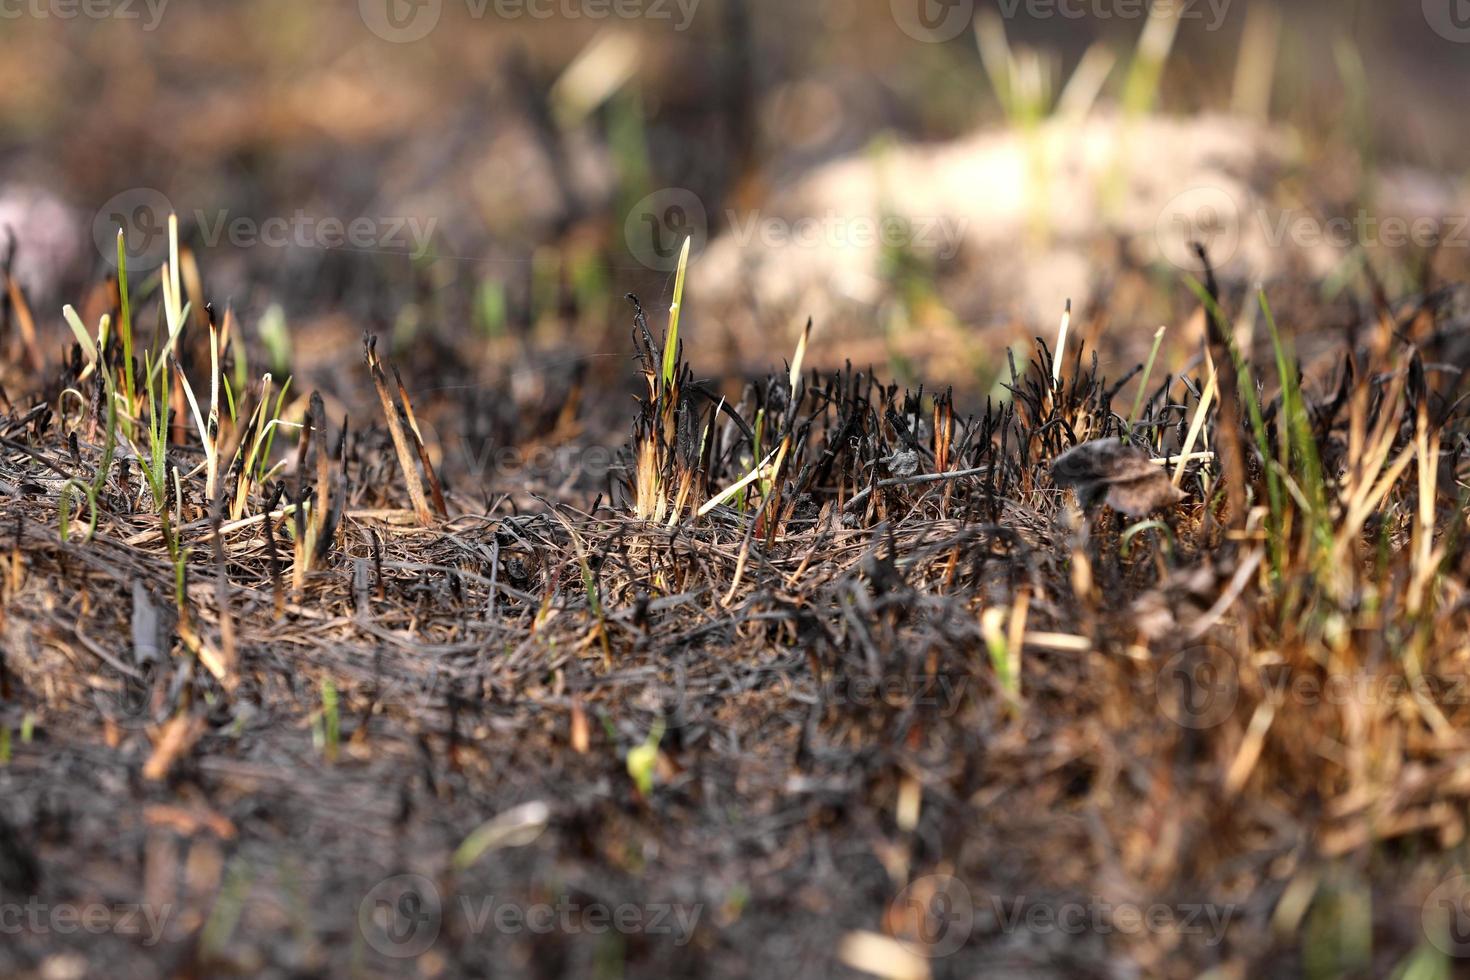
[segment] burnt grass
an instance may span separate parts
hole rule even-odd
[[[951,393],[903,389],[858,369],[783,369],[739,387],[697,376],[697,346],[680,343],[666,375],[663,329],[635,310],[632,343],[645,387],[616,466],[598,486],[522,486],[491,495],[463,479],[443,488],[413,432],[429,413],[439,433],[482,424],[450,396],[418,396],[384,353],[353,375],[392,409],[341,419],[294,391],[269,476],[240,486],[260,378],[208,429],[224,460],[211,501],[200,434],[173,382],[166,523],[142,478],[148,401],[134,393],[135,438],[109,449],[106,374],[124,374],[115,338],[92,366],[80,346],[36,371],[13,323],[1,430],[0,893],[6,906],[106,906],[105,929],[65,931],[44,915],[0,941],[0,974],[38,977],[86,963],[93,975],[852,976],[851,961],[897,976],[1385,975],[1407,962],[1447,976],[1457,934],[1436,917],[1464,855],[1470,710],[1466,703],[1465,389],[1458,371],[1467,338],[1448,289],[1395,303],[1368,303],[1326,368],[1297,387],[1296,365],[1255,344],[1238,362],[1218,326],[1182,375],[1154,373],[1131,421],[1139,373],[1108,380],[1073,337],[1057,366],[1046,340],[1011,370],[1008,397],[962,406]],[[1160,459],[1182,452],[1208,386],[1207,350],[1243,380],[1211,400],[1179,482],[1181,498],[1144,519],[1079,502],[1052,479],[1051,462],[1074,445],[1121,437]],[[202,400],[211,385],[207,317],[195,314],[177,350]],[[115,910],[139,904],[168,916],[159,941]],[[766,459],[774,469],[699,517],[696,512]],[[493,910],[572,909],[549,930]],[[1141,929],[1125,913],[1158,907],[1164,919]],[[861,954],[853,933],[901,940]],[[620,929],[587,910],[636,910]],[[1081,908],[1086,926],[1056,925],[1057,911]],[[1254,296],[1219,301],[1231,320]]]

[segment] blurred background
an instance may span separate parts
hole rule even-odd
[[[996,388],[1009,346],[1052,331],[1069,298],[1110,374],[1195,303],[1186,278],[1201,273],[1189,242],[1204,241],[1230,289],[1268,282],[1298,334],[1334,327],[1334,313],[1366,301],[1365,267],[1401,298],[1460,267],[1470,242],[1464,178],[1470,142],[1459,111],[1470,76],[1470,11],[1461,0],[1315,2],[1086,0],[808,0],[247,0],[3,0],[0,20],[0,239],[52,353],[67,337],[60,313],[113,270],[116,228],[125,228],[134,278],[164,261],[167,213],[176,211],[211,301],[232,306],[261,361],[304,375],[351,407],[362,396],[359,338],[377,333],[416,376],[510,428],[544,424],[586,382],[631,388],[629,292],[662,321],[682,240],[693,240],[685,336],[697,371],[735,376],[780,367],[807,316],[817,319],[809,365],[855,363],[984,395]],[[587,412],[616,429],[627,413]]]

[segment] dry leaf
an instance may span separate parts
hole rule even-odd
[[[1183,493],[1173,486],[1165,470],[1152,462],[1149,454],[1140,447],[1128,445],[1115,437],[1081,444],[1062,454],[1052,463],[1051,474],[1057,486],[1074,488],[1081,504],[1090,509],[1103,502],[1129,516],[1139,517],[1176,503],[1183,498]]]

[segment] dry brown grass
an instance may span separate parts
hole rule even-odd
[[[1470,783],[1463,404],[1458,373],[1436,366],[1466,341],[1435,295],[1366,321],[1327,382],[1296,395],[1294,370],[1241,361],[1248,389],[1233,390],[1234,359],[1217,331],[1213,362],[1230,361],[1212,407],[1203,357],[1190,377],[1152,378],[1134,427],[1118,413],[1133,402],[1077,345],[1011,369],[1011,398],[969,415],[950,396],[903,391],[860,371],[777,371],[726,404],[638,315],[634,338],[648,383],[620,472],[578,504],[530,482],[497,500],[439,486],[409,395],[369,346],[370,374],[387,415],[333,428],[318,397],[297,399],[302,429],[241,478],[270,390],[239,391],[241,410],[195,430],[169,426],[125,380],[116,340],[9,393],[0,431],[3,548],[3,894],[63,903],[142,901],[174,910],[158,947],[128,936],[84,937],[124,974],[489,972],[534,975],[769,975],[837,971],[839,954],[937,974],[1161,975],[1384,974],[1402,965],[1444,976],[1456,947],[1430,894],[1458,869]],[[1147,522],[1078,508],[1049,472],[1066,448],[1121,434],[1180,467],[1183,499]],[[459,902],[665,904],[699,916],[687,943],[653,931],[475,929]],[[439,897],[438,940],[409,962],[387,958],[357,914],[382,878],[421,873]],[[936,875],[955,878],[972,906],[958,948],[930,958],[920,911],[938,917]],[[209,391],[234,354],[185,329],[174,369]],[[156,424],[187,435],[167,449],[168,494],[143,488],[144,433]],[[30,971],[71,940],[23,932],[0,951],[7,973]],[[1221,418],[1238,420],[1239,485],[1222,486],[1213,461]],[[1074,934],[1027,917],[1072,908],[1109,910]],[[1130,929],[1119,916],[1130,906],[1171,911],[1168,925]],[[118,409],[116,459],[103,471],[109,402]],[[79,531],[83,487],[95,487],[96,529]],[[1183,916],[1190,908],[1224,917],[1219,936]],[[211,498],[204,441],[224,464]]]

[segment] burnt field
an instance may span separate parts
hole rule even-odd
[[[1448,287],[1362,322],[1318,389],[1301,388],[1294,360],[1253,363],[1215,325],[1191,372],[1107,380],[1074,338],[1014,366],[1008,401],[969,408],[853,370],[804,370],[802,336],[790,365],[725,400],[687,362],[690,346],[638,309],[630,339],[646,388],[601,487],[444,488],[420,439],[412,391],[367,339],[357,373],[390,413],[336,419],[313,392],[291,436],[278,391],[255,380],[226,400],[235,334],[165,302],[156,372],[122,362],[152,310],[117,300],[101,333],[34,391],[8,389],[4,420],[5,892],[68,895],[106,927],[67,934],[45,916],[5,944],[11,971],[72,943],[142,973],[486,972],[530,975],[829,972],[845,960],[897,976],[990,970],[1110,976],[1125,961],[1153,973],[1294,971],[1313,957],[1374,974],[1397,960],[1457,953],[1441,879],[1465,832],[1465,423],[1458,364],[1469,338]]]
[[[489,68],[470,25],[422,44],[358,12],[295,14],[266,3],[178,12],[134,48],[32,18],[17,27],[71,51],[104,83],[47,111],[1,95],[0,195],[0,975],[23,977],[1349,977],[1450,978],[1470,956],[1470,593],[1470,272],[1452,167],[1456,145],[1421,136],[1433,102],[1388,121],[1371,83],[1419,26],[1354,7],[1330,92],[1289,56],[1314,23],[1253,13],[1229,46],[1155,11],[1113,71],[1106,31],[1051,88],[1043,24],[975,18],[974,38],[926,43],[905,20],[810,13],[853,47],[829,61],[773,31],[764,5],[728,2],[665,48],[612,33],[496,40]],[[936,84],[962,42],[1001,119],[968,142],[969,120]],[[1250,83],[1279,51],[1278,103],[1338,106],[1342,126],[1312,130],[1269,97],[1254,119]],[[302,77],[220,83],[223,75],[285,64]],[[160,137],[142,107],[192,122]],[[330,62],[322,38],[369,32]],[[917,51],[879,63],[895,29]],[[107,166],[84,150],[86,132],[117,154]],[[843,125],[800,143],[828,109]],[[982,188],[1023,161],[1021,184]],[[957,179],[975,194],[936,206]]]

